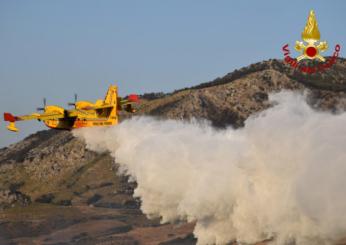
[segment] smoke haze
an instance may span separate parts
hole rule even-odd
[[[84,139],[89,149],[101,152],[108,150],[120,165],[121,173],[127,173],[138,184],[134,195],[142,199],[141,209],[149,217],[161,217],[163,223],[183,221],[196,222],[194,234],[198,239],[198,244],[223,244],[235,240],[246,243],[252,243],[275,237],[273,244],[330,244],[346,235],[346,177],[346,112],[341,112],[336,115],[311,109],[307,104],[303,95],[290,92],[283,92],[269,96],[274,106],[247,119],[243,128],[218,130],[211,127],[209,123],[196,121],[188,122],[169,120],[159,120],[148,117],[135,117],[111,128],[90,128],[75,131],[75,135]]]

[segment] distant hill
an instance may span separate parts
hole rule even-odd
[[[260,62],[229,73],[222,78],[218,78],[210,82],[203,83],[197,86],[180,90],[167,94],[161,94],[158,98],[146,101],[142,106],[141,113],[170,118],[182,118],[187,119],[192,117],[209,119],[216,126],[222,127],[230,124],[237,127],[242,125],[244,121],[250,114],[260,111],[267,107],[268,93],[279,91],[284,89],[289,90],[306,90],[309,94],[310,103],[314,106],[326,110],[337,110],[346,107],[345,97],[346,89],[346,59],[340,58],[335,65],[324,73],[320,73],[311,75],[304,74],[292,69],[286,64],[279,60],[272,60]]]
[[[116,175],[117,167],[109,155],[92,152],[86,149],[84,143],[72,136],[70,132],[63,131],[45,130],[32,135],[22,141],[4,148],[0,149],[0,222],[0,244],[31,244],[34,239],[37,244],[93,244],[97,243],[108,244],[195,244],[195,240],[191,234],[193,223],[179,226],[167,225],[160,225],[158,220],[149,220],[139,211],[139,200],[134,199],[132,195],[135,184],[128,184],[126,176]],[[268,93],[283,90],[306,90],[309,95],[309,104],[322,110],[333,110],[346,109],[346,59],[340,58],[335,66],[325,73],[308,76],[293,70],[279,60],[263,61],[229,73],[225,76],[197,86],[183,89],[167,94],[148,94],[142,97],[143,101],[138,114],[177,119],[202,118],[209,120],[217,127],[233,126],[241,127],[248,116],[270,106],[268,99]]]

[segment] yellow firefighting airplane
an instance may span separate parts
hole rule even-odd
[[[130,95],[125,99],[118,97],[117,86],[111,85],[108,90],[104,100],[98,100],[94,103],[86,101],[77,101],[77,97],[75,94],[75,103],[68,103],[76,108],[69,110],[67,110],[59,106],[51,105],[46,105],[46,100],[44,99],[44,108],[37,108],[38,110],[42,110],[43,114],[35,113],[29,115],[19,116],[14,116],[10,113],[4,113],[4,120],[10,122],[6,129],[16,132],[18,131],[15,124],[16,121],[20,121],[37,119],[38,121],[42,121],[50,128],[68,130],[84,127],[105,126],[114,125],[118,123],[118,111],[123,110],[131,113],[136,112],[132,105],[139,102],[138,96],[134,94]]]

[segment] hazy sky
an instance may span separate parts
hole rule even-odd
[[[160,91],[166,92],[211,80],[246,65],[271,58],[282,58],[281,47],[288,42],[292,51],[294,42],[300,39],[300,34],[304,27],[310,8],[315,10],[321,34],[321,39],[328,41],[332,48],[337,42],[342,45],[341,56],[346,42],[346,1],[280,1],[276,0],[268,1],[217,1],[169,0],[125,1],[98,1],[78,0],[34,1],[0,0],[0,112],[8,111],[16,114],[31,113],[42,104],[42,98],[46,97],[49,104],[67,106],[67,102],[73,98],[73,93],[77,92],[80,99],[91,100],[102,98],[109,84],[117,82],[121,94]],[[45,128],[42,123],[35,121],[17,123],[21,131],[16,134],[5,130],[5,122],[0,122],[0,147],[15,142],[31,133]],[[332,53],[330,48],[327,53]]]

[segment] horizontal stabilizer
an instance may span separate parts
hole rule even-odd
[[[135,103],[139,101],[139,99],[138,95],[134,94],[130,94],[129,96],[128,94],[128,101],[131,102],[135,102]]]

